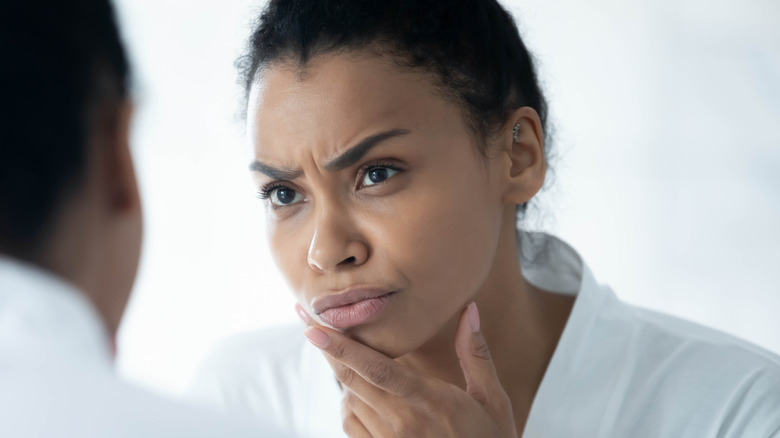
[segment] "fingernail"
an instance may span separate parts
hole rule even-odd
[[[316,346],[320,348],[324,348],[327,347],[330,341],[328,334],[314,327],[309,327],[304,331],[304,335]]]
[[[471,328],[473,333],[479,332],[480,328],[480,324],[479,313],[477,308],[476,303],[472,302],[467,307],[467,317],[469,324]]]
[[[308,322],[310,318],[308,314],[300,304],[296,304],[295,307],[297,314],[301,319],[304,323],[308,323]]]

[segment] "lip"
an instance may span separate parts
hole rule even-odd
[[[396,291],[374,288],[357,288],[341,293],[329,295],[315,300],[312,304],[312,310],[325,323],[336,329],[344,329],[367,323],[379,317],[387,307]]]

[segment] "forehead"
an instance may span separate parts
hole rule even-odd
[[[335,153],[349,143],[375,130],[391,127],[415,130],[430,130],[453,117],[460,117],[459,109],[441,97],[428,74],[421,71],[396,66],[389,58],[372,54],[349,53],[316,56],[303,68],[291,63],[274,64],[265,69],[251,88],[247,112],[248,133],[257,152],[269,159],[283,159],[279,152],[290,149],[290,144],[308,144],[315,141],[323,154]]]

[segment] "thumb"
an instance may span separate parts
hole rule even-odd
[[[479,315],[476,303],[472,302],[465,308],[460,317],[456,337],[456,350],[467,385],[467,393],[487,408],[495,402],[498,397],[505,398],[506,395],[499,381],[488,346],[480,330],[480,324]]]

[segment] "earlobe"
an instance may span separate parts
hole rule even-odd
[[[522,204],[529,201],[541,188],[544,182],[546,167],[546,163],[544,151],[544,136],[540,118],[537,112],[529,107],[522,107],[513,112],[506,122],[501,134],[501,140],[504,146],[503,151],[506,155],[508,166],[505,172],[506,183],[504,197],[504,202],[508,204]]]

